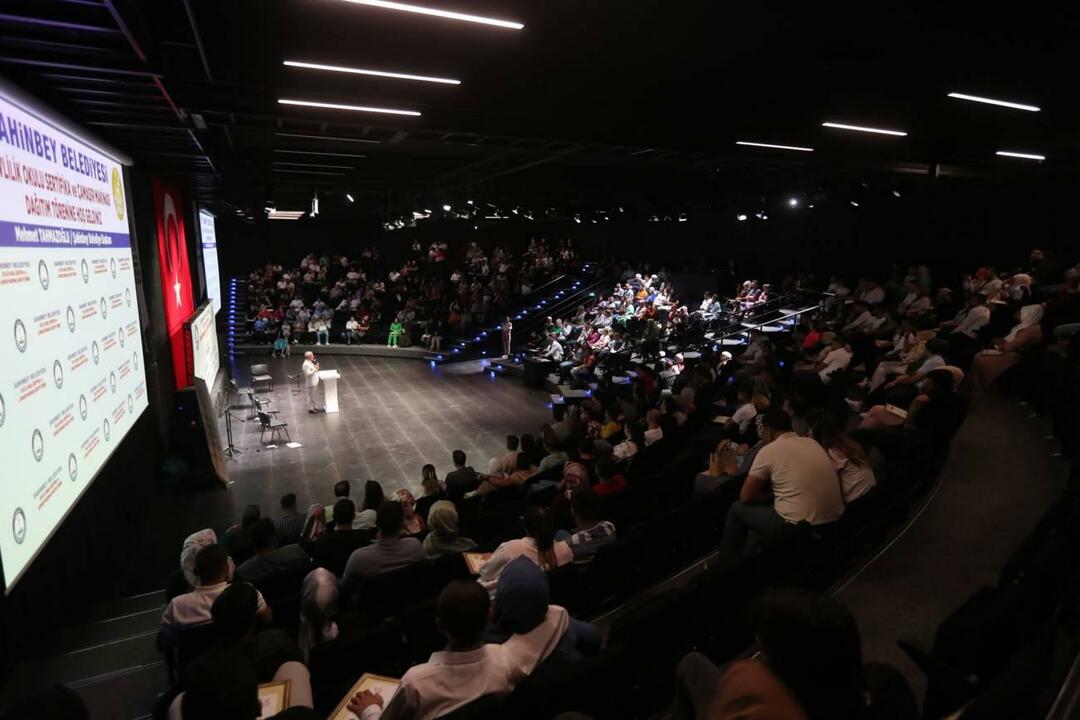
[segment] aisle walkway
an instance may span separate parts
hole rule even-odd
[[[909,528],[869,566],[841,589],[837,597],[854,612],[862,634],[865,660],[891,663],[907,677],[920,700],[925,692],[925,677],[896,645],[898,637],[910,638],[929,648],[938,624],[983,585],[994,584],[1002,566],[1064,487],[1068,467],[1064,461],[1049,457],[1057,445],[1046,438],[1050,428],[1042,419],[1029,417],[1029,409],[1013,400],[989,398],[976,402],[955,440],[935,495]]]

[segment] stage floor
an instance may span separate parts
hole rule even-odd
[[[280,496],[295,491],[301,510],[316,502],[331,503],[333,485],[341,479],[352,482],[354,498],[360,496],[364,482],[377,479],[387,495],[406,486],[419,498],[422,464],[433,463],[441,478],[452,469],[451,451],[461,448],[477,471],[485,471],[490,458],[504,451],[506,433],[537,433],[541,424],[550,419],[549,398],[544,392],[526,389],[518,378],[491,377],[486,361],[471,361],[433,367],[413,360],[353,356],[320,357],[322,369],[337,369],[342,376],[338,383],[340,413],[309,415],[306,390],[289,381],[286,375],[299,373],[302,355],[267,361],[275,380],[271,407],[279,411],[275,419],[287,423],[291,439],[302,446],[290,449],[282,440],[273,450],[262,446],[258,421],[233,422],[234,443],[242,452],[228,463],[230,470],[229,502],[214,513],[228,512],[234,523],[245,504],[259,504],[265,514],[276,514]],[[249,417],[246,408],[234,408],[233,417]],[[221,525],[230,518],[218,518]]]

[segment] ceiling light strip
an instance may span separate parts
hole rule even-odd
[[[1042,109],[1037,106],[1018,103],[955,92],[950,92],[947,97],[1003,107],[1031,112],[1038,112]]]
[[[901,131],[853,125],[831,122],[824,122],[821,126],[837,129],[849,130],[853,131],[902,137],[907,136],[906,132]]]
[[[360,106],[290,99],[278,99],[278,104],[317,108],[343,110],[357,112],[411,116],[420,117],[421,113],[417,111],[369,106]]]
[[[525,24],[519,22],[501,19],[473,15],[434,8],[384,0],[343,0],[350,3],[385,9],[394,10],[449,19],[493,26],[507,29],[522,30]]]
[[[809,147],[794,146],[766,143],[743,141],[736,141],[736,145],[776,149],[809,152],[814,152],[814,149]]]
[[[272,172],[317,175],[330,176],[343,176],[346,174],[342,172],[332,172],[318,171],[304,170],[280,168],[274,168]]]
[[[1000,156],[1041,161],[1045,161],[1046,157],[1038,154],[998,150],[995,155]]]
[[[321,151],[298,150],[286,149],[276,149],[273,151],[277,153],[288,154],[313,155],[320,156],[340,157],[361,158],[366,158],[367,156],[363,154],[340,153]]]
[[[460,85],[460,81],[455,79],[376,70],[363,68],[357,68],[288,60],[284,60],[283,65],[291,67],[342,73],[363,75],[386,78],[418,81],[443,84]]]
[[[307,167],[332,169],[351,170],[356,169],[351,166],[347,166],[328,164],[304,163],[280,161],[273,161],[274,165],[284,166]]]
[[[276,136],[284,137],[341,142],[350,142],[374,144],[380,144],[379,140],[360,138],[353,138],[337,136],[327,136],[297,133],[283,132],[275,132]]]

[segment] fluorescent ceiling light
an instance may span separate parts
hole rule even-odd
[[[273,172],[303,174],[331,176],[344,176],[345,172],[331,172],[321,171],[303,170],[280,168],[273,168]]]
[[[357,154],[341,153],[316,151],[282,149],[275,149],[275,153],[325,156],[338,157],[365,158],[368,156],[361,154]]]
[[[1012,151],[997,151],[996,155],[1001,156],[1042,161],[1046,159],[1045,156],[1037,154],[1016,152]]]
[[[346,197],[350,203],[356,202],[355,201],[352,195],[348,193],[346,193]]]
[[[737,145],[767,148],[784,150],[788,150],[809,152],[813,152],[814,148],[795,146],[744,141],[736,141]]]
[[[960,93],[950,92],[947,97],[1004,107],[1032,112],[1039,112],[1040,108],[1036,106],[994,99]]]
[[[386,114],[412,116],[421,116],[420,112],[409,110],[368,106],[360,106],[330,103],[288,99],[278,99],[279,104],[319,108]]]
[[[354,138],[335,136],[328,136],[307,134],[283,132],[275,132],[275,135],[283,137],[321,140],[328,141],[353,142],[375,144],[380,144],[379,140],[360,138]]]
[[[344,0],[348,2],[373,7],[413,13],[494,26],[504,28],[518,30],[523,29],[524,25],[519,22],[473,15],[397,2],[392,2],[385,0]]]
[[[448,78],[382,71],[370,69],[346,67],[297,61],[286,60],[282,63],[286,66],[317,70],[322,70],[334,72],[364,75],[388,78],[457,85],[461,84],[459,80]]]
[[[895,136],[906,136],[907,132],[869,127],[829,122],[824,122],[821,126],[831,128],[886,135]]]
[[[350,166],[326,164],[302,163],[279,161],[274,161],[274,165],[304,167],[351,170],[356,169]]]

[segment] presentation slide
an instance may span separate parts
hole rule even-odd
[[[216,242],[215,217],[208,211],[200,209],[198,213],[199,217],[201,250],[208,298],[212,306],[212,311],[216,314],[222,307],[222,295]]]
[[[192,319],[190,325],[192,344],[192,366],[194,378],[202,379],[212,388],[220,364],[214,312],[210,304],[205,304]]]
[[[148,404],[124,178],[122,164],[0,92],[0,456],[4,464],[0,493],[0,551],[6,587],[11,587],[72,508]]]

